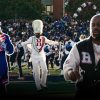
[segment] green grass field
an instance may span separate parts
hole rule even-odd
[[[50,75],[59,75],[61,70],[55,65],[53,69],[49,66],[49,71]],[[32,75],[32,69],[30,67],[29,70],[26,64],[23,64],[22,66],[23,74],[25,75],[29,74],[27,75]],[[14,66],[16,67],[11,67],[11,69],[9,73],[11,74],[9,75],[18,75],[19,71],[18,73],[18,66]]]
[[[60,75],[60,70],[55,68],[56,69],[53,69],[49,68],[50,75],[48,75],[47,79],[47,83],[48,89],[45,91],[40,92],[42,93],[38,93],[36,89],[34,80],[32,74],[32,70],[27,68],[27,66],[23,66],[23,73],[25,78],[24,80],[20,80],[16,79],[18,78],[18,69],[17,67],[15,68],[10,72],[9,71],[10,77],[10,82],[8,86],[7,87],[7,93],[10,95],[23,95],[27,96],[25,95],[38,96],[42,96],[53,97],[51,96],[56,97],[70,97],[72,98],[74,96],[75,92],[75,88],[74,83],[72,83],[69,81],[65,81],[63,77],[63,76]],[[15,77],[14,79],[11,77]]]

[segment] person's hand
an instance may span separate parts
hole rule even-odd
[[[3,41],[2,44],[0,41],[0,53],[2,51],[6,51],[7,53],[6,49],[6,45]]]
[[[75,70],[74,72],[71,68],[71,70],[69,70],[67,74],[69,79],[74,82],[78,79],[80,78],[80,76],[79,71]]]
[[[6,51],[6,43],[2,42],[1,44],[0,42],[0,47],[1,49]]]

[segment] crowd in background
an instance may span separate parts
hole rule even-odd
[[[47,60],[46,61],[48,67],[50,61],[51,67],[52,68],[54,68],[54,64],[56,64],[58,67],[59,65],[61,70],[64,62],[64,61],[68,55],[71,49],[75,42],[77,42],[83,39],[88,37],[89,35],[89,20],[86,21],[78,20],[75,19],[69,15],[66,14],[65,16],[60,19],[56,20],[52,20],[48,18],[48,20],[46,20],[42,19],[44,23],[44,30],[43,35],[45,35],[48,39],[60,41],[60,42],[59,46],[51,46],[46,44],[44,49],[45,49],[46,56]],[[22,41],[26,41],[30,36],[34,35],[32,27],[32,21],[25,20],[21,20],[22,19],[18,20],[1,20],[0,22],[0,26],[3,32],[10,35],[10,37],[13,43],[14,47],[15,50],[13,55],[9,57],[8,56],[9,71],[11,66],[16,66],[14,65],[16,62],[19,68],[20,77],[23,77],[22,69],[21,64],[22,62],[27,62],[28,65],[27,66],[32,68],[32,66],[30,56],[30,50],[26,50],[25,48],[22,48],[21,43]],[[23,58],[23,61],[22,60]]]

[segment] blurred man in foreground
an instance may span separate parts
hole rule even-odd
[[[99,98],[100,88],[100,14],[96,14],[98,15],[94,15],[91,19],[90,24],[90,36],[89,38],[79,42],[75,45],[74,46],[71,51],[68,57],[64,63],[63,68],[64,72],[64,76],[65,80],[70,80],[76,82],[77,91],[76,93],[76,97],[80,97],[83,98],[88,96],[89,97],[96,97],[98,96]]]

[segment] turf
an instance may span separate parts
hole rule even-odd
[[[50,75],[48,75],[47,79],[47,83],[48,89],[46,91],[38,92],[37,92],[33,76],[32,75],[32,69],[28,69],[27,66],[23,66],[23,68],[24,80],[20,80],[16,79],[18,78],[18,69],[17,67],[15,68],[10,72],[9,71],[10,78],[9,76],[10,82],[7,86],[7,94],[13,96],[17,96],[15,95],[20,96],[20,95],[23,96],[29,96],[44,97],[55,97],[59,98],[62,97],[60,98],[66,97],[66,98],[68,97],[73,98],[75,94],[75,84],[70,82],[71,81],[65,81],[63,75],[60,75],[60,69],[57,68],[53,69],[49,68],[51,69],[49,69]]]
[[[42,96],[53,97],[74,97],[75,92],[75,88],[74,83],[70,83],[69,81],[64,81],[62,76],[54,76],[50,77],[49,75],[47,82],[48,89],[45,91],[40,92],[42,93],[38,93],[35,86],[34,79],[32,81],[32,77],[28,76],[27,77],[30,77],[30,81],[29,79],[28,81],[26,77],[26,80],[19,80],[19,81],[14,79],[11,81],[10,82],[10,83],[7,87],[7,91],[9,95],[13,95],[13,96],[15,95],[20,96],[18,95],[25,96],[29,95],[34,96],[40,96],[44,97]]]

